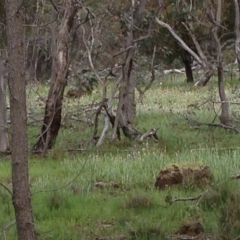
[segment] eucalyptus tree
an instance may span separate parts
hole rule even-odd
[[[202,66],[203,73],[197,81],[197,85],[205,86],[210,79],[214,73],[214,67],[216,56],[216,46],[213,38],[212,31],[212,23],[213,19],[212,14],[212,1],[188,1],[186,0],[173,4],[174,8],[180,8],[184,15],[184,20],[180,20],[181,27],[180,29],[176,27],[172,21],[168,21],[170,18],[165,18],[160,15],[160,18],[156,19],[157,23],[168,30],[173,37],[186,52]],[[224,16],[222,20],[222,26],[219,30],[219,34],[221,39],[221,47],[228,44],[228,41],[231,37],[232,27],[230,19],[232,18],[230,8],[229,2],[224,2],[222,14]],[[182,28],[184,28],[184,33],[183,35]]]
[[[11,130],[11,135],[12,179],[12,202],[14,207],[16,220],[17,231],[19,240],[35,240],[36,236],[34,228],[34,222],[31,203],[29,178],[28,173],[28,150],[27,127],[26,100],[26,87],[24,63],[24,47],[25,43],[24,38],[24,30],[23,25],[24,21],[23,16],[24,16],[22,0],[5,0],[7,48],[8,62],[7,66],[10,97],[10,108]]]
[[[160,25],[166,28],[179,43],[183,49],[187,51],[201,65],[204,71],[203,78],[197,83],[204,86],[214,74],[215,66],[217,66],[218,80],[218,85],[219,95],[221,102],[221,113],[219,117],[220,123],[224,126],[229,125],[229,109],[228,102],[225,91],[224,87],[223,64],[223,57],[222,46],[226,39],[224,39],[226,32],[228,33],[229,29],[227,29],[227,22],[222,21],[222,17],[224,6],[223,2],[220,0],[214,2],[210,1],[206,1],[203,6],[204,6],[204,14],[200,13],[199,16],[197,11],[194,17],[190,14],[190,21],[182,23],[187,30],[189,35],[193,42],[196,49],[195,53],[179,35],[177,31],[173,29],[173,27],[157,18],[156,17],[156,22]],[[205,46],[201,43],[197,37],[196,33],[198,28],[194,27],[200,23],[197,22],[204,23],[204,27],[209,34],[209,40]],[[188,8],[192,9],[192,5],[186,4]],[[200,22],[200,15],[202,20]],[[212,43],[211,45],[208,43]]]
[[[72,37],[71,31],[75,20],[78,9],[81,7],[81,3],[75,0],[66,0],[64,14],[61,23],[58,27],[58,35],[55,42],[56,46],[54,46],[52,55],[53,58],[51,79],[49,92],[45,107],[45,113],[41,130],[37,141],[33,149],[38,152],[42,152],[44,154],[52,147],[56,139],[61,125],[62,109],[62,105],[64,90],[67,84],[67,79],[69,67],[69,46],[70,36]],[[54,6],[55,11],[58,11],[58,6]]]

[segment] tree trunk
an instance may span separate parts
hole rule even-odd
[[[221,12],[222,4],[221,0],[218,0],[217,3],[216,23],[216,24],[213,28],[213,37],[215,41],[217,53],[217,60],[218,80],[218,86],[219,94],[221,102],[221,114],[219,117],[221,123],[225,125],[228,125],[229,121],[229,107],[228,100],[226,96],[224,85],[223,76],[223,59],[222,55],[221,44],[218,35],[217,36],[219,26],[221,25]]]
[[[60,127],[61,123],[62,103],[64,91],[67,83],[68,65],[69,67],[68,56],[68,50],[69,34],[73,24],[75,16],[80,5],[74,0],[67,0],[66,4],[66,8],[62,22],[59,28],[59,32],[56,49],[56,53],[54,54],[51,83],[50,84],[50,89],[46,103],[45,110],[45,114],[41,131],[39,138],[37,142],[34,147],[34,151],[41,152],[44,154],[53,146],[57,137]]]
[[[186,77],[187,79],[187,83],[193,83],[194,81],[192,70],[191,66],[191,62],[190,57],[186,54],[184,55],[182,55],[182,60],[184,64],[185,68]]]
[[[7,123],[6,110],[6,90],[7,84],[5,76],[5,68],[4,63],[0,62],[0,152],[6,152],[9,146],[8,139]]]
[[[114,129],[116,130],[119,123],[121,128],[125,126],[126,127],[131,122],[135,119],[136,115],[135,91],[135,80],[133,74],[133,61],[135,53],[135,47],[134,49],[135,42],[134,37],[136,34],[135,28],[141,23],[142,14],[145,10],[146,0],[140,0],[137,6],[135,6],[135,1],[132,1],[131,12],[130,20],[126,21],[126,27],[127,31],[125,49],[127,49],[124,63],[122,67],[122,87],[120,88],[118,108],[117,115],[115,121],[115,125]],[[113,131],[113,138],[116,138],[116,133],[117,132]]]
[[[122,71],[123,71],[123,85],[122,89],[123,93],[121,94],[122,98],[122,114],[124,115],[124,119],[125,119],[124,123],[133,121],[136,116],[136,112],[135,93],[135,80],[133,74],[133,61],[134,53],[135,49],[131,48],[127,51],[126,56],[125,63],[124,63]],[[127,43],[126,48],[131,46],[132,42],[132,36],[129,36],[128,39]]]
[[[239,7],[238,0],[234,0],[235,12],[235,33],[236,37],[235,44],[235,51],[238,65],[239,77],[240,79],[240,20]]]
[[[12,200],[15,212],[18,237],[19,240],[36,240],[36,235],[34,229],[34,222],[32,212],[28,171],[28,151],[26,102],[26,85],[24,63],[24,34],[22,16],[24,16],[22,9],[22,0],[5,0],[7,33],[8,66],[9,80],[10,102],[11,133],[12,172],[12,185],[13,193]]]

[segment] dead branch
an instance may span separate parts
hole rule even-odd
[[[232,130],[239,134],[240,134],[240,129],[236,128],[236,126],[232,125],[228,125],[230,124],[226,125],[221,123],[207,123],[199,122],[194,120],[190,120],[191,122],[191,124],[196,124],[198,126],[202,126],[204,125],[212,127],[218,127],[223,128],[228,130]]]
[[[113,53],[113,57],[115,57],[129,50],[134,47],[134,45],[130,45],[132,46],[129,46],[126,48],[114,54]]]
[[[83,34],[82,35],[83,42],[88,54],[88,58],[90,66],[96,77],[98,81],[102,86],[103,84],[103,82],[95,68],[92,59],[92,53],[95,40],[94,33],[95,32],[93,26],[93,24],[91,20],[89,20],[91,27],[91,33],[89,38],[92,40],[87,42],[85,36],[85,28],[82,26],[81,26]],[[87,11],[83,6],[83,10],[84,9],[86,13]],[[96,24],[98,26],[99,24],[100,23]]]
[[[143,143],[144,139],[151,137],[153,137],[154,141],[157,142],[159,141],[158,137],[156,133],[157,133],[158,128],[154,128],[152,129],[151,129],[145,133],[143,133],[140,137],[139,135],[138,139],[141,143],[142,141]]]
[[[130,122],[128,122],[125,126],[122,121],[120,123],[118,118],[117,120],[117,115],[116,117],[112,114],[109,113],[105,105],[104,108],[111,123],[116,133],[119,140],[120,140],[120,129],[121,129],[125,137],[126,137],[132,140],[134,139],[138,141],[138,142],[142,142],[147,138],[153,138],[155,142],[158,142],[159,140],[157,133],[158,128],[154,128],[144,133],[142,133],[137,130],[132,126]],[[112,139],[115,139],[115,136],[113,136],[114,138]],[[119,106],[121,106],[120,104]]]
[[[102,109],[105,105],[108,100],[106,97],[100,104],[96,112],[95,116],[94,125],[94,129],[92,139],[96,138],[96,137],[98,130],[98,122],[99,116],[101,112]]]
[[[197,54],[189,48],[185,42],[181,39],[170,25],[162,21],[161,21],[157,18],[155,18],[156,22],[160,25],[168,29],[169,31],[173,36],[181,45],[183,49],[184,49],[191,54],[198,63],[204,68],[205,66],[205,64]]]
[[[196,120],[192,119],[187,116],[184,116],[183,114],[177,113],[181,116],[186,120],[189,124],[199,126],[203,126],[218,127],[223,128],[228,130],[232,130],[239,134],[240,134],[240,129],[239,129],[235,126],[230,124],[226,125],[222,123],[217,123],[213,122],[209,123],[200,122]]]
[[[98,147],[102,145],[104,139],[109,128],[109,119],[107,115],[106,115],[104,119],[104,123],[105,122],[103,130],[100,136],[96,145]]]
[[[116,125],[116,129],[115,130],[116,118],[112,113],[111,114],[107,108],[106,104],[105,103],[104,108],[106,113],[108,118],[109,118],[110,124],[111,122],[112,127],[114,130],[113,132],[115,133],[116,132],[118,138],[120,141],[120,130],[118,125]]]
[[[183,201],[195,201],[199,200],[198,201],[196,205],[198,205],[198,204],[205,194],[209,192],[208,188],[207,190],[200,194],[196,196],[193,196],[185,198],[172,198],[171,196],[167,196],[165,200],[168,204],[169,202],[169,205],[171,205],[176,202]]]
[[[137,39],[134,40],[134,43],[136,43],[140,41],[142,41],[150,37],[151,33],[151,23],[148,30],[148,34],[146,36],[142,36]]]

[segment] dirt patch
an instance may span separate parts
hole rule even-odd
[[[84,92],[80,89],[72,89],[68,90],[68,91],[66,95],[68,98],[79,98],[83,96],[84,94]]]
[[[175,235],[178,234],[182,235],[195,236],[199,235],[199,234],[204,232],[204,231],[203,227],[201,223],[197,221],[191,221],[183,225],[174,233]]]
[[[156,179],[155,186],[156,188],[161,189],[175,185],[181,185],[202,186],[207,185],[212,181],[213,177],[213,176],[208,166],[204,166],[203,164],[193,164],[189,164],[178,165],[174,164],[172,166],[166,167],[162,170],[159,173]]]
[[[195,220],[191,220],[189,221],[181,226],[181,227],[170,236],[168,238],[173,240],[174,239],[181,239],[188,240],[192,239],[197,240],[207,240],[212,239],[214,238],[210,238],[204,233],[204,229],[201,223]]]
[[[104,182],[101,181],[97,182],[94,184],[96,188],[112,188],[110,187],[115,188],[119,188],[120,186],[118,183],[114,182]]]

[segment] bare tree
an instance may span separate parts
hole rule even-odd
[[[6,14],[7,36],[8,64],[9,81],[10,103],[11,133],[11,143],[12,165],[12,183],[13,193],[12,200],[15,212],[18,237],[19,240],[35,240],[36,236],[34,228],[34,222],[32,212],[29,181],[28,170],[28,151],[27,126],[26,103],[26,84],[24,64],[24,36],[23,23],[22,0],[6,0],[5,3]]]
[[[62,103],[63,98],[64,90],[67,84],[67,79],[69,64],[68,53],[69,55],[68,45],[70,32],[72,28],[77,11],[81,5],[75,0],[66,0],[66,7],[62,21],[61,25],[59,27],[59,34],[57,39],[56,48],[53,59],[52,76],[50,88],[47,101],[46,100],[45,113],[42,129],[37,142],[34,147],[35,151],[41,152],[44,154],[52,147],[57,137],[60,127],[61,123]]]
[[[137,6],[134,0],[132,0],[131,10],[129,16],[125,16],[126,28],[126,32],[127,32],[126,36],[125,51],[126,52],[124,64],[122,66],[122,83],[119,94],[119,100],[117,114],[115,121],[113,134],[113,138],[117,137],[116,136],[116,131],[119,124],[121,127],[129,128],[132,121],[135,118],[136,114],[135,91],[135,80],[133,76],[133,69],[135,52],[135,48],[136,42],[145,38],[134,39],[135,32],[137,27],[141,21],[142,15],[145,9],[146,0],[139,1]]]
[[[0,152],[6,152],[9,146],[8,139],[7,125],[6,108],[6,91],[7,83],[5,75],[6,70],[4,65],[5,65],[1,60],[0,63]]]

